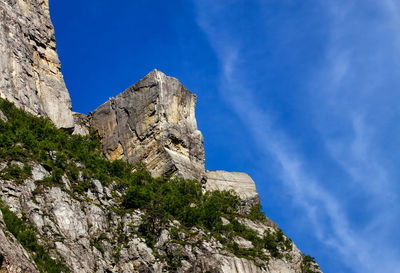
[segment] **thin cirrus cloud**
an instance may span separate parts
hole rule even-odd
[[[397,105],[400,97],[396,88],[400,85],[395,76],[400,69],[396,57],[400,56],[399,37],[395,28],[399,26],[399,10],[395,1],[327,1],[321,5],[323,13],[318,16],[328,25],[322,52],[322,59],[300,84],[298,92],[307,97],[303,110],[314,117],[308,125],[313,128],[324,147],[321,151],[324,157],[335,163],[338,167],[330,172],[340,172],[346,180],[336,182],[334,186],[326,184],[320,172],[314,172],[309,166],[320,167],[311,162],[290,131],[282,125],[277,125],[271,114],[272,109],[260,107],[258,95],[248,84],[252,79],[246,77],[248,67],[240,64],[251,55],[237,28],[230,10],[233,4],[237,7],[247,2],[237,1],[198,1],[194,2],[199,26],[204,31],[220,63],[220,92],[246,126],[259,147],[266,157],[273,157],[279,166],[275,174],[282,183],[282,188],[290,192],[294,206],[300,206],[312,225],[315,238],[323,248],[333,250],[328,257],[320,257],[324,262],[323,272],[348,272],[346,268],[350,268],[352,272],[367,273],[392,272],[399,267],[399,236],[395,235],[399,212],[398,187],[394,181],[400,177],[391,167],[390,160],[400,159],[400,153],[393,155],[394,150],[387,151],[388,147],[395,147],[396,141],[387,141],[388,136],[400,136],[398,128],[390,123],[400,112]],[[250,1],[259,5],[260,10],[267,9],[272,2]],[[344,265],[333,270],[329,267],[338,261]],[[267,81],[261,88],[269,88]]]

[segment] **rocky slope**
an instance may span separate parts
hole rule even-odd
[[[302,254],[296,247],[277,227],[278,226],[259,212],[259,198],[253,181],[246,174],[218,171],[206,172],[206,182],[202,192],[200,182],[174,182],[168,178],[155,179],[144,173],[132,177],[129,164],[116,160],[112,163],[103,159],[94,139],[87,136],[77,136],[51,127],[46,120],[35,118],[13,109],[8,102],[0,101],[0,182],[1,212],[8,214],[0,222],[4,236],[0,232],[0,245],[8,246],[1,251],[0,267],[6,272],[34,272],[38,270],[50,272],[67,272],[62,268],[67,268],[73,272],[220,272],[317,273],[321,272],[312,259]],[[39,263],[36,253],[38,249],[46,249],[49,261],[60,261],[59,269],[51,271]],[[172,183],[185,192],[177,195],[168,195],[172,188],[162,194],[158,189]],[[236,203],[233,195],[218,190],[235,190],[243,203]],[[26,228],[14,228],[17,221],[25,224]],[[197,184],[200,192],[193,194],[191,190]],[[177,210],[168,210],[174,203]],[[206,192],[217,193],[214,197]]]
[[[122,194],[112,187],[103,187],[99,181],[92,181],[92,188],[81,195],[72,195],[67,191],[71,184],[67,177],[63,179],[64,186],[44,188],[34,182],[51,175],[42,166],[33,164],[32,176],[17,186],[14,181],[0,181],[0,194],[5,203],[18,215],[24,215],[35,227],[41,240],[46,243],[54,257],[60,257],[73,272],[227,272],[249,273],[306,272],[301,270],[303,255],[294,245],[288,250],[281,250],[284,255],[274,257],[265,249],[265,260],[256,257],[255,260],[237,257],[215,238],[201,228],[194,227],[189,230],[184,229],[179,222],[173,221],[161,231],[156,244],[150,248],[146,243],[145,239],[138,235],[137,228],[142,220],[143,211],[138,210],[127,213],[117,213],[112,209],[118,201],[112,196],[111,192],[117,195]],[[0,241],[3,248],[4,266],[5,272],[37,272],[31,262],[28,254],[8,232],[0,221],[5,236],[0,232]],[[241,218],[245,225],[250,227],[262,237],[266,230],[276,231],[276,226],[270,223]],[[236,235],[235,240],[239,248],[250,249],[254,247],[251,242]],[[321,272],[316,268],[311,272]]]
[[[56,50],[56,44],[53,27],[50,18],[48,0],[1,0],[0,6],[0,97],[8,99],[24,110],[37,115],[49,117],[59,128],[73,128],[73,119],[71,109],[71,101],[60,70],[60,64]]]
[[[303,255],[273,222],[260,213],[259,199],[254,182],[247,174],[205,170],[203,137],[197,126],[195,115],[196,96],[189,91],[176,79],[154,70],[134,85],[96,109],[88,116],[71,112],[71,102],[60,71],[53,29],[49,15],[48,0],[0,0],[0,96],[14,103],[17,107],[37,116],[49,117],[58,128],[69,128],[69,132],[55,128],[47,121],[19,111],[6,101],[0,99],[0,272],[155,272],[304,273],[321,272],[311,257]],[[130,165],[141,161],[156,179],[142,169],[143,165]],[[88,136],[90,131],[96,132],[95,136]],[[97,146],[97,136],[102,146]],[[172,189],[170,185],[176,185],[177,189]]]

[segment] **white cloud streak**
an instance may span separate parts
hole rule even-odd
[[[265,110],[258,107],[252,93],[241,78],[241,68],[237,66],[237,60],[241,58],[240,41],[230,36],[229,31],[214,24],[215,17],[223,10],[223,5],[213,2],[197,1],[198,23],[209,39],[221,64],[220,90],[239,116],[244,122],[266,156],[272,155],[280,166],[279,178],[291,192],[294,202],[303,208],[311,223],[318,239],[324,244],[334,249],[342,258],[344,262],[356,272],[364,273],[393,272],[394,268],[400,268],[400,261],[395,259],[396,251],[391,256],[390,249],[384,250],[387,245],[379,241],[385,236],[380,230],[380,224],[390,218],[389,213],[382,212],[381,217],[372,217],[367,227],[360,229],[351,222],[341,198],[330,192],[323,185],[302,163],[305,159],[295,148],[291,136],[287,135],[274,124]],[[318,122],[315,124],[324,140],[330,154],[351,177],[350,184],[357,184],[360,190],[367,192],[375,209],[387,210],[389,206],[396,204],[396,196],[392,194],[389,173],[374,157],[373,141],[374,127],[366,121],[367,110],[361,103],[355,106],[346,103],[349,94],[344,94],[342,89],[358,87],[349,82],[349,74],[353,81],[362,81],[365,75],[354,71],[354,49],[344,43],[341,31],[346,28],[347,19],[354,5],[344,4],[340,1],[333,4],[327,4],[332,16],[332,39],[327,55],[327,66],[312,79],[327,86],[320,97],[316,99],[323,109],[315,109],[319,111],[336,111],[342,120],[349,123],[353,129],[353,136],[348,141],[331,139]],[[391,13],[394,24],[400,22],[396,2],[389,0],[384,0],[384,7]],[[366,86],[353,97],[366,95],[376,91],[373,83],[367,88]],[[329,218],[328,224],[322,218]],[[376,79],[369,79],[371,83]],[[218,6],[215,10],[212,6]]]

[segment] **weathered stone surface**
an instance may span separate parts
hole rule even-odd
[[[137,234],[137,230],[142,220],[143,211],[137,210],[130,212],[114,212],[113,208],[116,203],[111,196],[107,196],[106,192],[114,192],[116,197],[122,195],[112,184],[108,186],[102,185],[96,180],[92,180],[92,189],[79,196],[73,196],[70,191],[66,191],[66,184],[70,183],[67,177],[63,178],[64,187],[41,187],[33,181],[50,175],[41,165],[30,163],[34,171],[31,178],[22,183],[0,180],[0,199],[20,217],[24,215],[35,227],[42,242],[47,242],[53,257],[60,257],[72,271],[81,273],[102,272],[173,272],[196,273],[208,272],[229,273],[299,273],[302,259],[301,253],[293,244],[293,249],[285,253],[284,258],[273,258],[265,249],[266,260],[255,260],[259,266],[252,260],[236,257],[222,246],[220,242],[201,229],[196,227],[183,231],[179,222],[175,220],[167,225],[158,235],[156,244],[151,248]],[[0,214],[0,259],[4,257],[3,264],[0,263],[0,271],[6,268],[5,272],[37,272],[29,260],[29,255],[12,236],[4,236],[7,231]],[[253,221],[245,218],[239,218],[238,220],[262,236],[266,230],[275,231],[277,226],[268,222]],[[156,257],[154,253],[166,256],[174,257],[180,261],[176,270],[165,270],[166,262]],[[252,248],[252,243],[236,235],[234,241],[242,248]],[[107,198],[109,206],[103,203]],[[317,267],[315,273],[322,273]],[[224,224],[230,224],[226,218]],[[186,244],[178,244],[179,240]],[[171,229],[175,229],[174,236]]]
[[[137,83],[120,94],[99,107],[89,116],[92,128],[96,129],[101,139],[103,150],[109,160],[123,159],[132,162],[143,161],[155,177],[170,172],[186,178],[201,180],[204,176],[204,157],[203,136],[197,128],[195,113],[196,96],[186,89],[177,79],[167,76],[160,71],[154,70]]]
[[[207,191],[219,190],[224,191],[222,190],[234,191],[244,202],[243,206],[245,210],[249,208],[253,205],[259,203],[260,199],[256,189],[255,183],[250,176],[244,173],[235,172],[217,171],[207,171],[206,173],[207,181],[205,187]]]
[[[7,230],[3,221],[3,216],[0,211],[0,272],[15,273],[25,272],[28,273],[40,273],[31,262],[29,254],[25,250],[14,237],[12,234],[5,232]]]
[[[56,44],[53,27],[50,18],[48,0],[0,0],[0,97],[8,99],[22,109],[36,115],[49,117],[58,127],[67,128],[73,128],[73,122],[70,97],[65,85],[60,69],[60,64],[56,50]]]
[[[82,135],[88,135],[89,133],[90,126],[88,117],[86,115],[79,113],[77,113],[73,112],[74,124],[74,129],[73,134]]]

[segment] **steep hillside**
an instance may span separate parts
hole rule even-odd
[[[0,272],[83,272],[142,272],[321,273],[312,257],[302,254],[277,225],[263,214],[254,181],[245,173],[206,170],[202,133],[198,130],[195,115],[196,96],[185,88],[178,80],[155,70],[119,95],[100,106],[87,116],[72,112],[69,94],[64,83],[57,54],[54,33],[49,14],[48,0],[0,0],[0,183]]]
[[[1,268],[7,272],[34,272],[38,270],[45,272],[134,272],[320,272],[317,266],[309,256],[304,256],[276,225],[260,212],[260,206],[256,204],[246,212],[242,212],[240,199],[234,192],[220,191],[204,192],[197,181],[174,178],[167,174],[159,178],[153,178],[143,165],[135,165],[136,171],[131,173],[133,166],[120,160],[110,162],[102,155],[97,137],[71,135],[55,127],[49,120],[32,116],[17,109],[9,102],[0,100],[1,119],[0,124],[0,195],[3,202],[1,206],[2,215],[0,240],[3,247]]]

